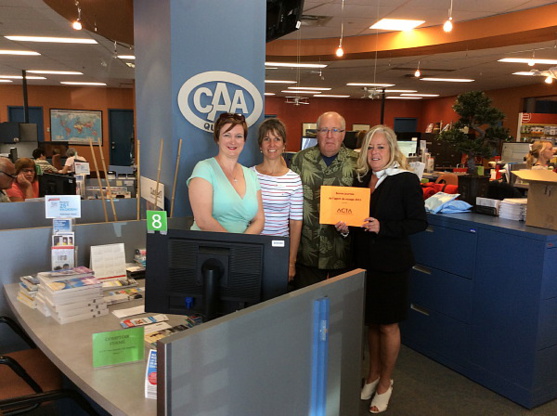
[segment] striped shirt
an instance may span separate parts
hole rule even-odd
[[[289,236],[289,220],[303,220],[303,196],[301,179],[298,174],[290,170],[284,176],[270,176],[259,173],[254,166],[250,168],[257,173],[261,188],[265,218],[265,225],[261,235]]]

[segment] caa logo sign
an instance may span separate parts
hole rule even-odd
[[[263,101],[260,93],[254,85],[246,79],[236,74],[224,71],[208,71],[196,75],[186,81],[179,90],[178,97],[178,105],[181,112],[190,123],[200,129],[209,132],[213,132],[214,124],[217,114],[224,112],[239,113],[245,115],[248,127],[254,124],[259,118],[263,110]]]

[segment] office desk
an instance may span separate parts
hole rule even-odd
[[[145,361],[104,368],[93,369],[92,364],[92,333],[122,329],[117,318],[111,314],[98,318],[60,325],[52,317],[47,317],[16,300],[19,284],[9,284],[4,286],[7,301],[16,318],[38,346],[63,373],[88,396],[112,415],[156,415],[156,400],[144,398],[144,383]],[[138,306],[144,300],[138,300],[111,306],[111,310]]]

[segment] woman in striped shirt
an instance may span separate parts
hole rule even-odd
[[[303,209],[303,201],[302,184],[299,175],[288,168],[282,154],[285,150],[286,144],[286,128],[283,122],[276,118],[269,118],[259,126],[258,141],[264,159],[262,163],[251,168],[257,173],[261,188],[265,218],[265,224],[262,235],[290,236],[289,282],[293,279],[295,272],[296,258],[300,240]]]

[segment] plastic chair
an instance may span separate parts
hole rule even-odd
[[[458,186],[458,175],[457,175],[453,173],[444,173],[439,176],[435,182],[436,183],[444,183],[448,185],[453,185]]]
[[[77,403],[87,414],[98,416],[98,414],[84,397],[76,391],[62,388],[63,375],[57,367],[39,350],[31,339],[15,321],[8,317],[0,316],[0,323],[6,324],[29,345],[29,349],[13,352],[8,354],[0,355],[0,415],[17,415],[29,412],[34,410],[44,403],[62,399],[70,399]]]

